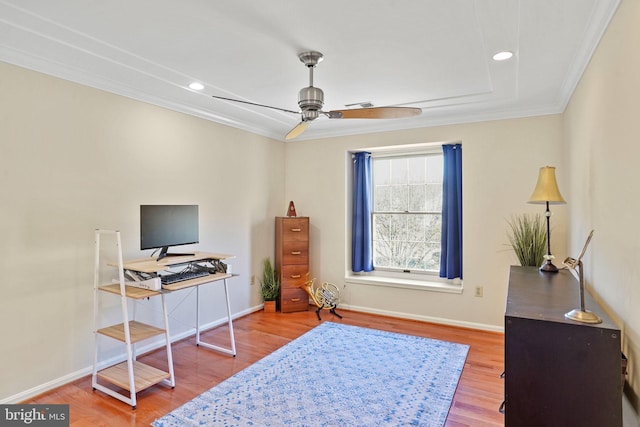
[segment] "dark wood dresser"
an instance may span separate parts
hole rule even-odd
[[[283,313],[290,312],[308,310],[309,304],[309,295],[301,286],[308,280],[309,266],[309,217],[276,217],[275,254],[275,269],[279,276],[281,285],[278,302],[279,308]]]
[[[557,273],[542,273],[535,267],[511,266],[505,317],[505,425],[509,427],[576,426],[613,427],[622,425],[622,360],[620,331],[588,294],[585,295],[586,309],[595,313],[604,320],[599,324],[585,324],[566,319],[564,313],[580,307],[578,282],[569,270],[561,270]]]

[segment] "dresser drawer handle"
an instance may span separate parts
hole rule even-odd
[[[290,278],[295,279],[299,278],[302,276],[299,274],[295,274],[297,275],[291,275]]]
[[[302,253],[299,251],[293,251],[292,250],[291,255],[299,255]]]
[[[292,227],[291,232],[301,232],[301,229],[299,228],[293,228]]]
[[[300,298],[292,298],[291,300],[292,302],[296,302],[300,301]]]

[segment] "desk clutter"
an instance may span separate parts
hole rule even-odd
[[[159,290],[166,285],[169,285],[184,281],[216,274],[218,273],[225,274],[228,269],[227,264],[217,259],[206,259],[197,261],[190,261],[176,266],[170,265],[163,270],[158,272],[150,272],[138,271],[124,268],[125,281],[125,285],[137,287],[152,290]]]
[[[151,290],[156,291],[161,290],[162,286],[161,278],[157,277],[154,278],[142,279],[132,275],[129,272],[125,271],[125,277],[132,280],[125,280],[125,285],[143,289]],[[114,279],[113,282],[118,284],[118,281]]]

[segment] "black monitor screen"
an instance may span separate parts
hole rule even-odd
[[[199,243],[199,224],[198,205],[140,205],[140,244],[141,250],[162,248],[159,259],[171,254],[166,253],[169,246],[175,246]]]

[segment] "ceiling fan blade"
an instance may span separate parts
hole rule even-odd
[[[329,118],[356,119],[387,119],[406,118],[422,114],[422,109],[418,108],[404,107],[372,107],[370,108],[351,109],[339,110],[333,110],[327,113]]]
[[[281,111],[295,114],[299,114],[300,112],[267,105],[255,103],[247,101],[230,98],[219,96],[211,95],[212,98],[228,101],[246,104],[249,105],[262,107]]]
[[[285,137],[285,140],[290,140],[297,137],[303,133],[306,129],[308,127],[309,123],[308,121],[302,121],[297,125],[290,131],[289,131]]]

